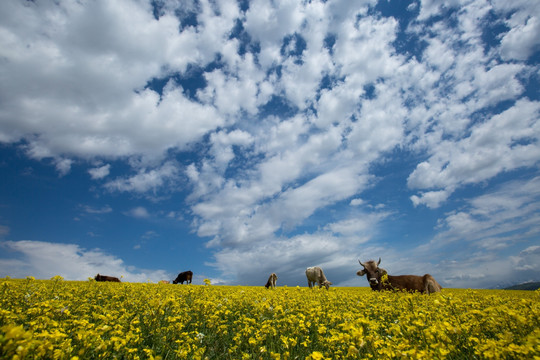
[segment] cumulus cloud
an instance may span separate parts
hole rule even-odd
[[[540,20],[538,16],[534,16],[533,14],[525,19],[522,19],[519,13],[508,19],[508,24],[512,25],[510,31],[503,36],[501,40],[501,55],[504,60],[526,60],[536,51],[540,50],[540,41],[538,35],[540,32]]]
[[[41,279],[49,279],[54,276],[59,275],[68,280],[85,280],[89,277],[93,278],[97,273],[120,277],[123,276],[122,281],[135,282],[145,282],[149,280],[156,282],[162,279],[168,279],[172,276],[163,270],[155,270],[137,269],[124,263],[122,259],[98,249],[86,249],[74,244],[66,244],[25,240],[27,241],[8,241],[0,242],[0,246],[3,250],[4,255],[0,260],[0,274],[7,275],[17,278],[24,278],[29,275]],[[5,258],[5,254],[10,254],[11,258]]]
[[[57,159],[56,164],[56,168],[60,176],[64,176],[70,172],[73,161],[69,159]]]
[[[505,171],[511,171],[520,167],[533,166],[538,160],[540,153],[540,124],[538,120],[540,115],[540,103],[523,99],[507,110],[471,127],[469,136],[456,140],[441,141],[438,145],[432,147],[433,154],[427,161],[420,163],[408,178],[408,187],[421,189],[446,188],[441,191],[424,193],[421,197],[413,196],[414,205],[425,204],[435,208],[457,187],[472,183],[478,183]]]
[[[423,204],[430,208],[437,208],[448,199],[449,191],[443,190],[439,191],[431,191],[423,193],[419,196],[415,195],[411,196],[411,200],[415,207],[421,204]]]
[[[167,14],[155,20],[146,4],[128,1],[116,4],[98,2],[90,4],[55,3],[3,4],[2,14],[11,14],[3,18],[2,55],[5,61],[2,71],[3,82],[2,103],[6,110],[2,118],[1,139],[13,143],[24,137],[28,141],[28,154],[36,158],[68,156],[92,157],[97,156],[130,156],[144,153],[159,156],[169,147],[184,147],[187,143],[198,139],[208,131],[222,124],[221,116],[210,106],[204,106],[187,99],[180,88],[172,88],[161,96],[144,88],[147,82],[163,75],[164,63],[169,71],[184,71],[190,59],[189,55],[198,51],[187,51],[197,43],[197,34],[189,31],[178,33],[179,22],[177,18]],[[68,159],[63,159],[59,164],[59,172],[64,175],[68,169]],[[123,15],[128,12],[132,15],[128,19]],[[33,83],[31,88],[23,85]],[[40,16],[45,13],[51,16]]]
[[[174,181],[179,173],[179,170],[174,162],[169,161],[162,165],[162,166],[155,169],[147,170],[146,168],[140,169],[136,175],[117,179],[108,182],[104,185],[109,191],[130,192],[143,193],[151,191],[155,192],[161,188],[165,183]]]
[[[96,168],[92,168],[87,171],[90,175],[92,179],[97,180],[104,178],[109,175],[111,164],[107,164]]]

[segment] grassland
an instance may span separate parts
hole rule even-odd
[[[144,283],[121,283],[73,282],[56,277],[50,280],[18,279],[0,279],[0,359],[290,359],[352,359],[363,358],[384,359],[411,358],[434,359],[540,359],[540,291],[468,290],[444,289],[442,293],[429,296],[409,293],[373,292],[367,288],[332,288],[328,291],[301,287],[279,287],[271,291],[262,287],[175,285]]]

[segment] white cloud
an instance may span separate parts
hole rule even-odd
[[[528,181],[512,181],[503,185],[493,192],[478,196],[469,200],[469,207],[460,211],[451,212],[441,221],[440,226],[441,231],[435,239],[436,243],[441,245],[453,241],[461,241],[465,240],[471,242],[475,247],[487,249],[498,249],[505,248],[516,242],[531,239],[540,234],[540,216],[538,212],[540,208],[540,178],[535,178]]]
[[[27,241],[8,241],[0,242],[0,247],[4,249],[4,254],[9,253],[14,255],[10,258],[0,258],[0,272],[3,276],[8,275],[15,278],[24,278],[28,276],[33,276],[39,279],[49,279],[54,276],[59,275],[68,280],[83,280],[94,277],[97,273],[119,277],[123,276],[122,281],[135,282],[145,282],[149,280],[156,282],[162,279],[170,279],[172,275],[162,270],[137,269],[124,263],[122,259],[98,249],[86,249],[74,244],[66,244],[25,240]]]
[[[148,218],[150,217],[150,214],[147,209],[141,206],[137,207],[136,207],[126,212],[125,214],[129,216],[141,219]]]
[[[71,165],[73,164],[73,161],[69,159],[57,159],[56,164],[56,168],[60,175],[60,176],[64,176],[68,174],[69,173],[71,169]]]
[[[89,169],[88,171],[92,179],[97,180],[102,179],[109,175],[111,165],[107,164],[96,168]]]
[[[325,229],[329,230],[334,234],[339,235],[345,238],[350,238],[353,243],[360,244],[369,241],[376,232],[377,226],[381,221],[389,215],[389,213],[381,212],[377,213],[358,213],[353,215],[355,216],[326,225]]]
[[[364,204],[364,200],[363,200],[360,198],[355,198],[357,199],[352,199],[350,203],[351,206],[358,206]]]
[[[144,193],[150,191],[155,192],[169,182],[174,182],[179,172],[179,170],[174,162],[170,161],[163,164],[160,168],[149,170],[145,168],[139,170],[138,174],[126,178],[122,178],[110,181],[104,185],[109,191],[132,192]]]
[[[411,200],[415,207],[419,205],[423,204],[432,209],[438,208],[441,204],[447,200],[451,192],[451,191],[442,190],[440,191],[431,191],[423,193],[419,196],[415,195],[411,196]]]
[[[527,18],[525,23],[512,27],[509,32],[504,35],[501,41],[501,55],[504,60],[526,60],[536,51],[540,50],[540,40],[538,34],[540,34],[540,20],[538,17],[531,14],[531,17]]]
[[[281,0],[274,2],[269,2],[262,0],[257,0],[250,2],[248,11],[246,13],[245,28],[256,40],[262,41],[263,45],[279,43],[284,36],[294,33],[302,23],[304,16],[299,3]]]
[[[412,197],[415,204],[428,203],[435,207],[459,186],[484,181],[504,171],[511,171],[522,167],[535,165],[540,157],[540,122],[538,121],[540,113],[540,103],[527,100],[518,100],[515,105],[500,114],[493,116],[485,121],[474,126],[470,130],[470,136],[454,141],[450,140],[444,141],[432,148],[433,154],[428,160],[420,163],[408,178],[408,186],[414,189],[444,188],[445,191],[431,192],[418,197]]]
[[[428,271],[448,287],[501,287],[538,279],[540,272],[537,266],[537,240],[540,233],[540,190],[540,179],[534,178],[530,180],[517,180],[506,183],[487,193],[473,197],[461,209],[449,212],[439,220],[435,235],[430,242],[404,252],[410,256],[429,259],[432,264],[438,264]]]
[[[82,206],[82,207],[85,212],[91,214],[104,214],[112,212],[114,210],[108,205],[106,205],[100,208],[97,208],[86,205]]]
[[[2,12],[11,14],[2,25],[2,56],[5,60],[2,70],[3,86],[2,97],[7,107],[2,119],[1,140],[14,142],[24,137],[28,142],[28,153],[35,158],[67,156],[91,157],[96,156],[110,156],[117,157],[145,154],[159,156],[170,147],[183,147],[223,123],[212,106],[204,106],[186,99],[180,89],[171,89],[160,99],[154,92],[142,89],[151,78],[163,76],[163,69],[184,71],[190,59],[185,55],[196,54],[197,35],[188,31],[178,33],[178,19],[166,14],[156,21],[147,5],[129,1],[112,4],[101,2],[88,4],[56,3],[2,4]],[[59,170],[63,175],[68,169],[67,159],[62,159]]]
[[[512,261],[517,270],[528,271],[533,270],[540,273],[540,246],[530,246],[520,252],[518,256],[512,257],[511,258]]]
[[[461,0],[420,0],[420,13],[418,17],[419,20],[426,20],[435,15],[439,14],[441,9],[448,8],[457,7],[461,2]]]

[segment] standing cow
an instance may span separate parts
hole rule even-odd
[[[272,273],[269,277],[267,282],[265,286],[267,288],[275,288],[276,286],[276,282],[278,277],[277,276],[275,273]]]
[[[95,277],[94,279],[97,281],[102,282],[120,282],[120,281],[117,277],[101,275],[98,273]]]
[[[191,271],[180,272],[179,274],[175,280],[173,280],[173,284],[177,284],[179,283],[183,284],[185,280],[188,283],[186,284],[191,284],[192,280],[193,272]]]
[[[379,267],[381,260],[379,257],[379,261],[376,263],[372,260],[363,263],[358,260],[360,264],[364,269],[357,272],[358,276],[366,275],[369,283],[372,290],[376,291],[385,290],[396,290],[417,291],[428,294],[441,291],[442,287],[437,282],[430,274],[425,274],[424,276],[408,275],[404,275],[396,276],[388,275],[386,270]],[[385,274],[387,278],[382,279]]]
[[[316,283],[318,283],[320,288],[324,285],[328,291],[330,285],[332,285],[332,283],[326,279],[322,269],[319,267],[308,267],[305,272],[307,277],[308,283],[309,288],[313,288],[311,287]]]

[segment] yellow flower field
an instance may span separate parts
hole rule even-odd
[[[178,285],[143,283],[124,283],[72,282],[56,277],[46,281],[29,278],[21,280],[0,279],[0,358],[5,359],[153,359],[345,359],[368,358],[379,359],[398,358],[449,359],[540,359],[540,291],[464,290],[444,289],[442,293],[429,296],[409,293],[373,292],[368,288],[332,288],[328,291],[303,287],[281,287],[271,290],[261,287]]]

